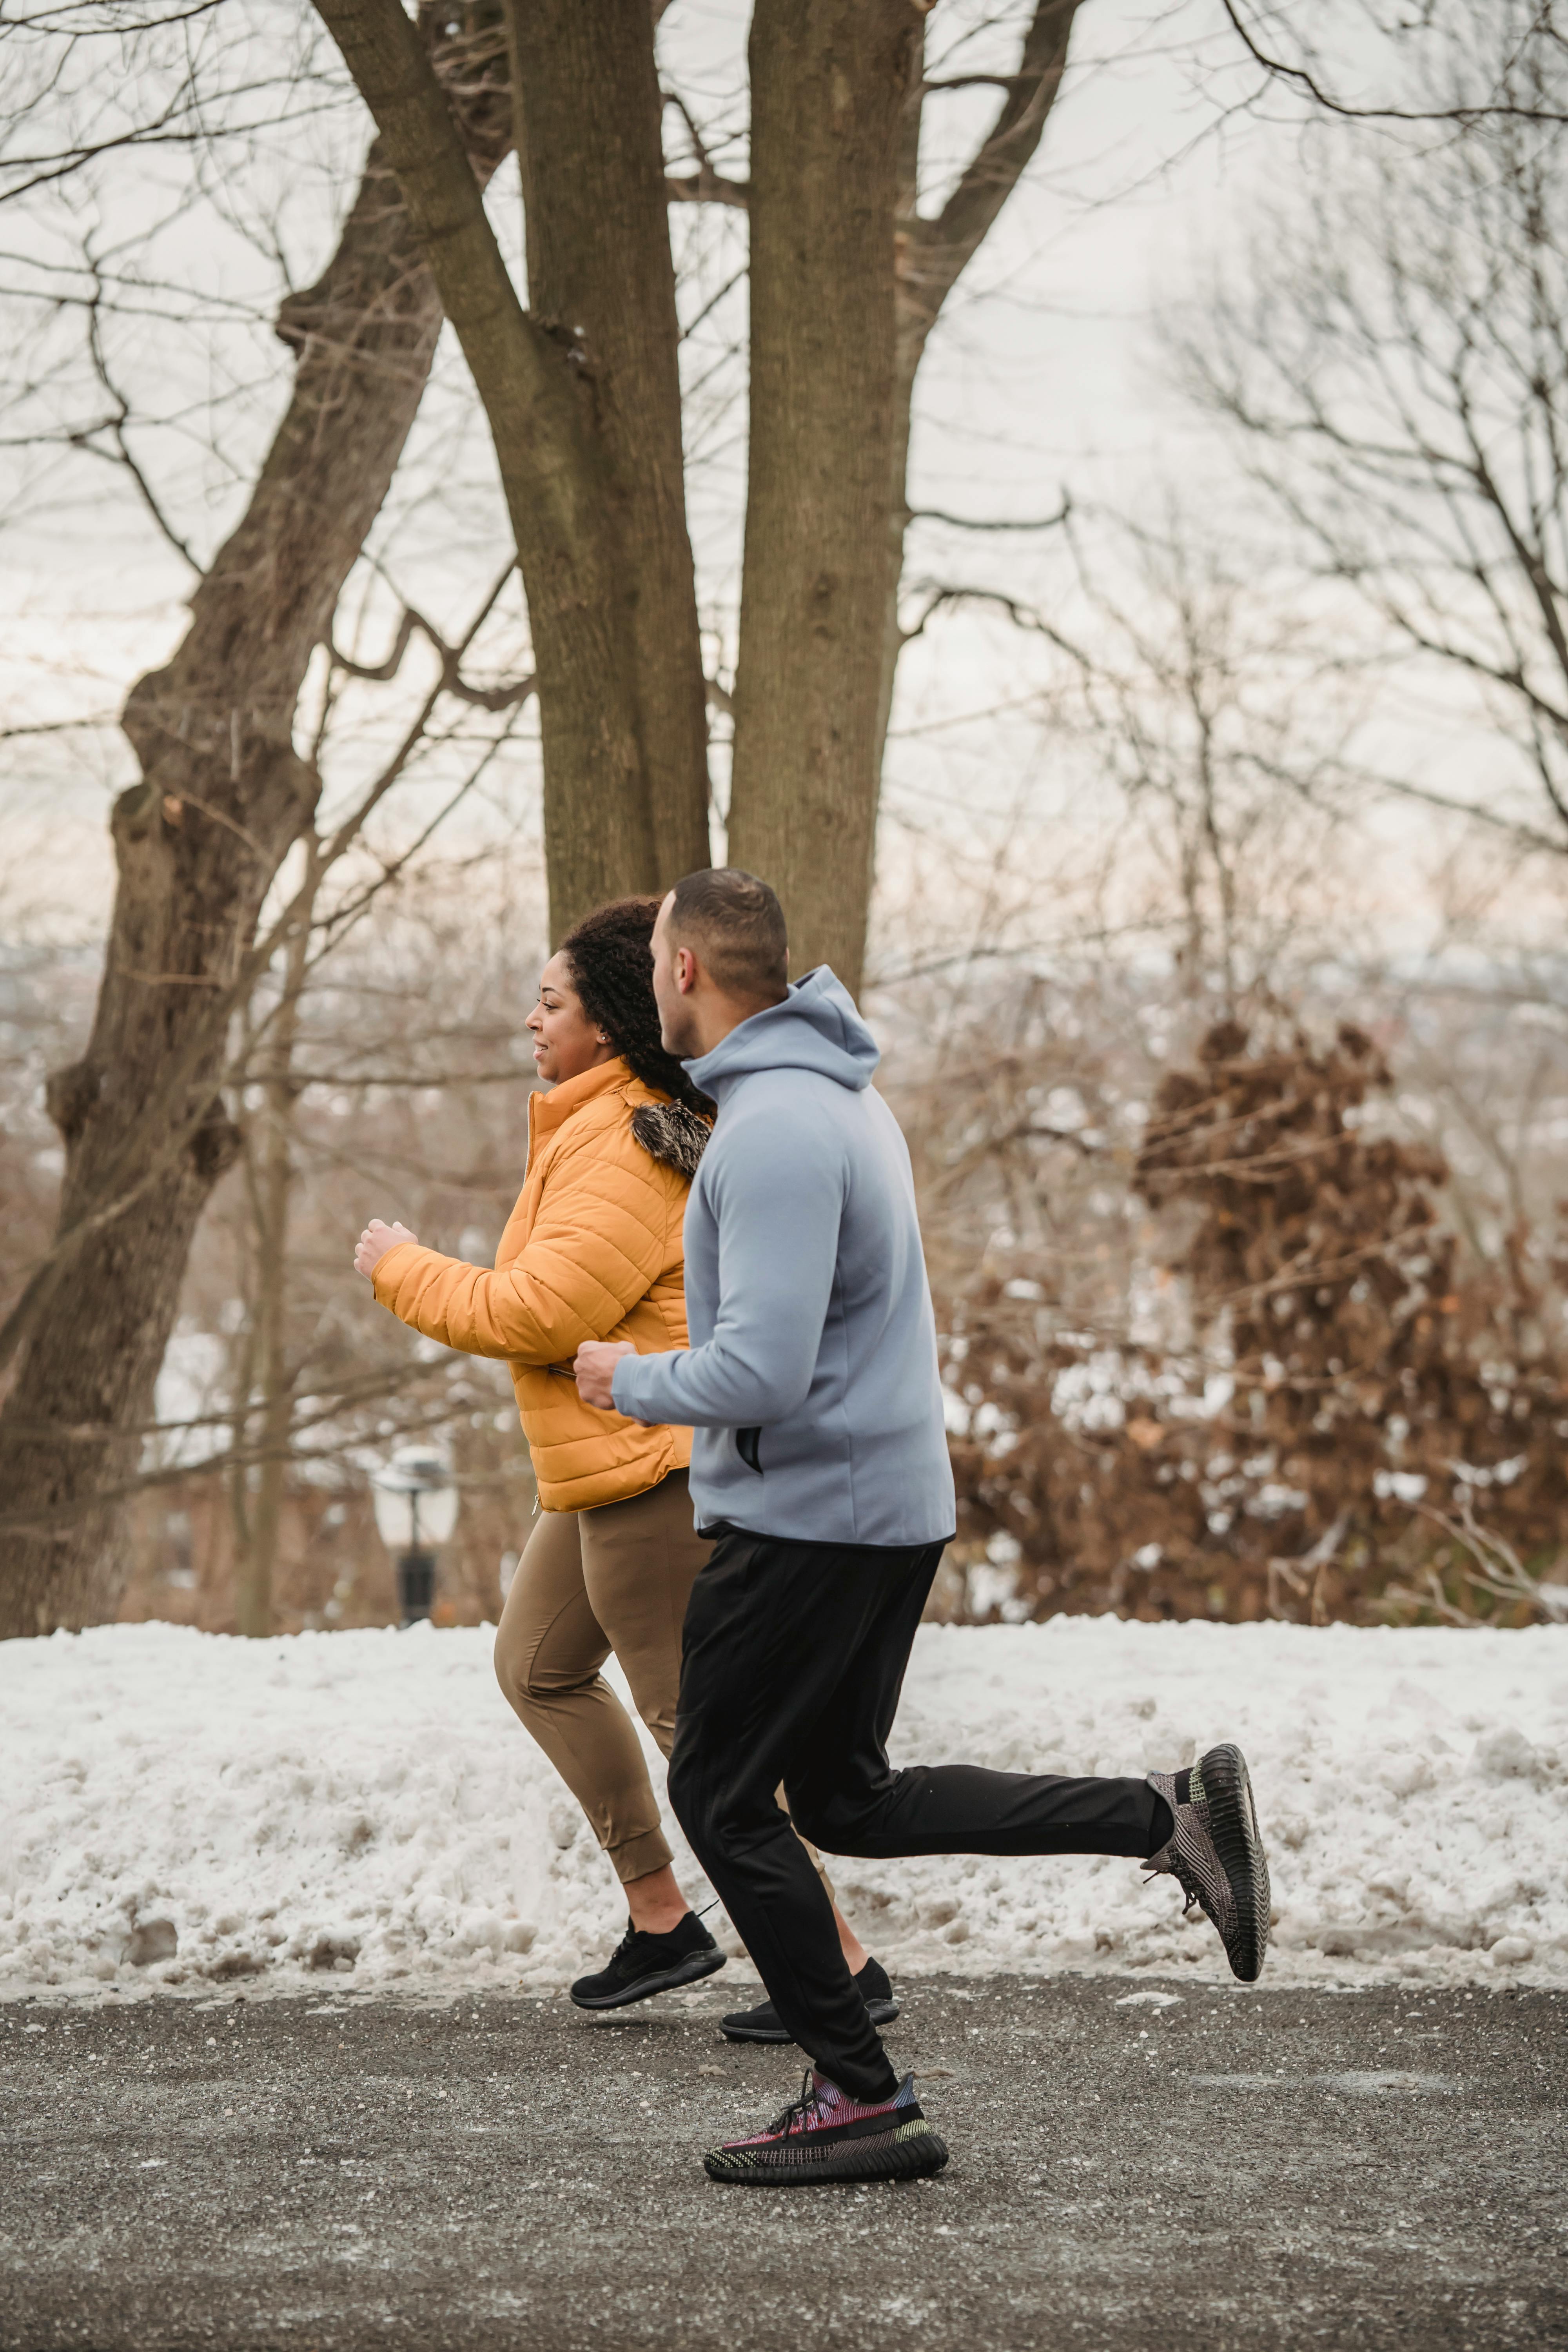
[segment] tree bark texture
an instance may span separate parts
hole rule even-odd
[[[889,513],[897,348],[893,268],[901,131],[921,12],[912,0],[756,0],[751,32],[751,436],[729,842],[730,860],[770,880],[786,908],[795,971],[827,961],[852,990],[860,983],[874,847],[881,686],[889,586]]]
[[[316,0],[378,127],[489,424],[527,593],[540,704],[551,932],[557,938],[591,907],[611,897],[649,889],[696,845],[689,714],[702,681],[661,680],[646,710],[639,691],[645,641],[686,664],[695,649],[694,593],[689,628],[675,600],[676,634],[660,635],[647,597],[689,558],[682,519],[659,512],[668,478],[668,425],[633,420],[627,385],[607,356],[605,394],[618,421],[606,434],[587,331],[591,318],[616,352],[626,352],[637,317],[663,334],[662,274],[648,289],[629,285],[653,232],[644,220],[633,255],[614,256],[585,220],[543,236],[541,266],[568,313],[553,330],[522,308],[487,217],[443,93],[400,0]],[[646,76],[637,63],[605,53],[605,25],[652,61],[649,11],[582,0],[596,37],[583,43],[555,104],[600,110],[616,123],[609,157],[578,156],[595,176],[552,193],[552,204],[591,215],[600,204],[599,171],[609,173],[624,217],[636,210],[647,180]],[[679,805],[679,849],[658,844],[647,767],[649,726],[668,715],[658,759],[661,823]],[[630,498],[615,463],[616,448],[658,456],[657,476]],[[547,152],[578,153],[581,135],[552,114],[533,126]],[[555,47],[567,47],[573,12],[546,3]],[[587,255],[598,274],[575,286],[561,283]],[[537,60],[520,9],[521,63]],[[628,557],[621,526],[635,516],[636,562]],[[660,171],[658,226],[669,257]]]
[[[511,0],[510,13],[525,210],[530,310],[534,318],[579,353],[609,478],[610,499],[601,527],[614,548],[615,591],[625,604],[654,855],[651,887],[663,888],[710,860],[707,721],[692,556],[686,520],[678,322],[661,126],[662,110],[648,0]],[[591,818],[592,796],[574,814]]]
[[[23,1336],[0,1416],[0,1635],[31,1634],[111,1616],[123,1582],[120,1509],[92,1499],[133,1476],[197,1219],[237,1143],[217,1092],[227,1040],[224,1008],[270,884],[314,811],[320,779],[292,746],[293,712],[310,662],[390,483],[426,384],[442,312],[381,143],[376,143],[325,276],[283,305],[278,332],[299,354],[292,395],[245,514],[191,598],[189,630],[170,663],[134,687],[122,717],[142,778],[118,798],[111,821],[119,878],[95,1019],[83,1059],[50,1079],[47,1102],[67,1150],[55,1253],[33,1281],[12,1324]],[[494,164],[510,134],[486,127]]]
[[[287,946],[281,996],[269,1025],[258,1139],[252,1129],[249,1175],[256,1267],[253,1343],[247,1352],[245,1394],[234,1423],[234,1444],[242,1451],[251,1437],[252,1404],[258,1406],[260,1452],[252,1500],[247,1496],[251,1473],[242,1465],[236,1469],[236,1625],[240,1635],[261,1638],[271,1633],[273,1588],[288,1470],[293,1405],[293,1378],[288,1360],[289,1230],[293,1176],[293,1115],[300,1088],[292,1072],[310,932],[308,919],[300,919]]]

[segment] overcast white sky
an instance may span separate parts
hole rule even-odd
[[[1285,103],[1233,111],[1256,79],[1241,68],[1216,0],[1091,0],[1079,16],[1073,62],[1036,164],[952,302],[928,356],[918,394],[913,501],[982,518],[1051,513],[1067,489],[1080,508],[1150,513],[1171,499],[1249,528],[1246,491],[1215,436],[1171,388],[1153,331],[1156,315],[1193,293],[1268,202],[1289,192],[1303,134]],[[334,192],[366,133],[352,101],[256,141],[237,168],[161,232],[142,274],[163,288],[119,334],[125,378],[155,419],[139,436],[140,456],[183,530],[205,551],[221,538],[287,390],[287,365],[266,327],[279,288],[257,236],[276,224],[298,278],[313,271],[331,244]],[[12,724],[109,713],[177,635],[188,572],[160,541],[124,481],[91,459],[0,451],[18,494],[5,495],[0,682]],[[1050,674],[1040,646],[978,615],[948,620],[906,656],[889,775],[889,807],[962,824],[1028,802],[1033,827],[1085,822],[1082,776],[1041,724],[1037,698]],[[454,617],[477,602],[506,555],[504,520],[488,446],[458,354],[447,349],[381,534],[380,551],[403,594]],[[14,743],[6,801],[13,926],[47,902],[87,936],[100,926],[112,874],[102,835],[109,794],[134,772],[116,730]],[[68,259],[72,228],[89,227],[102,247],[169,210],[186,165],[178,152],[122,158],[100,186],[11,218],[5,282],[44,289],[65,282],[35,268]],[[744,0],[675,0],[660,32],[665,66],[702,120],[743,129]],[[704,609],[721,620],[732,602],[744,457],[732,370],[728,405],[692,410],[705,453],[691,487]],[[910,576],[991,584],[1045,605],[1061,593],[1061,544],[1052,535],[984,537],[922,526],[910,541]],[[964,152],[996,106],[993,91],[930,100],[928,143],[935,164]],[[79,418],[94,401],[65,362],[28,411]],[[932,19],[934,47],[985,14],[976,0],[942,0]],[[392,732],[397,714],[385,696],[362,719],[363,758]],[[1008,66],[1016,45],[1013,33],[966,48],[961,64]],[[497,769],[497,799],[529,792],[529,759]],[[367,642],[375,646],[391,605],[367,577]],[[516,246],[514,182],[498,182],[492,210]],[[500,671],[521,636],[502,614],[490,650]],[[258,17],[270,39],[288,30],[274,0]],[[678,257],[699,226],[676,215]]]

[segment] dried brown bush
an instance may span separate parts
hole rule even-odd
[[[1518,1226],[1491,1264],[1468,1250],[1446,1208],[1444,1160],[1383,1120],[1393,1080],[1373,1040],[1348,1024],[1319,1045],[1290,1026],[1212,1026],[1192,1064],[1159,1082],[1130,1175],[1152,1219],[1127,1280],[1147,1295],[1118,1337],[1074,1328],[1071,1298],[1047,1251],[991,1247],[976,1274],[947,1285],[942,1303],[950,1371],[964,1424],[952,1444],[966,1554],[1014,1570],[1012,1613],[1110,1609],[1142,1617],[1356,1619],[1419,1614],[1516,1622],[1557,1612],[1557,1563],[1568,1556],[1568,1381],[1562,1307],[1568,1251]]]

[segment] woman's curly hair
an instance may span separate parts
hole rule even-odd
[[[631,897],[605,903],[584,918],[561,943],[586,1017],[605,1033],[616,1050],[643,1083],[708,1118],[714,1113],[712,1101],[691,1084],[680,1062],[664,1050],[652,982],[651,936],[661,901],[658,897]]]

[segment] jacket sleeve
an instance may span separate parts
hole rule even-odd
[[[712,1338],[698,1349],[625,1358],[616,1367],[612,1392],[616,1410],[638,1422],[718,1428],[765,1425],[797,1412],[811,1389],[834,1284],[848,1171],[842,1147],[827,1129],[813,1133],[810,1122],[783,1111],[754,1116],[721,1153],[711,1147],[700,1180],[718,1224],[719,1303]]]
[[[679,1207],[673,1180],[634,1141],[628,1126],[611,1139],[601,1132],[561,1154],[549,1174],[530,1239],[521,1257],[502,1272],[468,1265],[415,1244],[401,1244],[380,1259],[374,1276],[376,1299],[420,1333],[453,1349],[539,1366],[569,1362],[580,1343],[614,1332],[670,1261],[669,1226]]]

